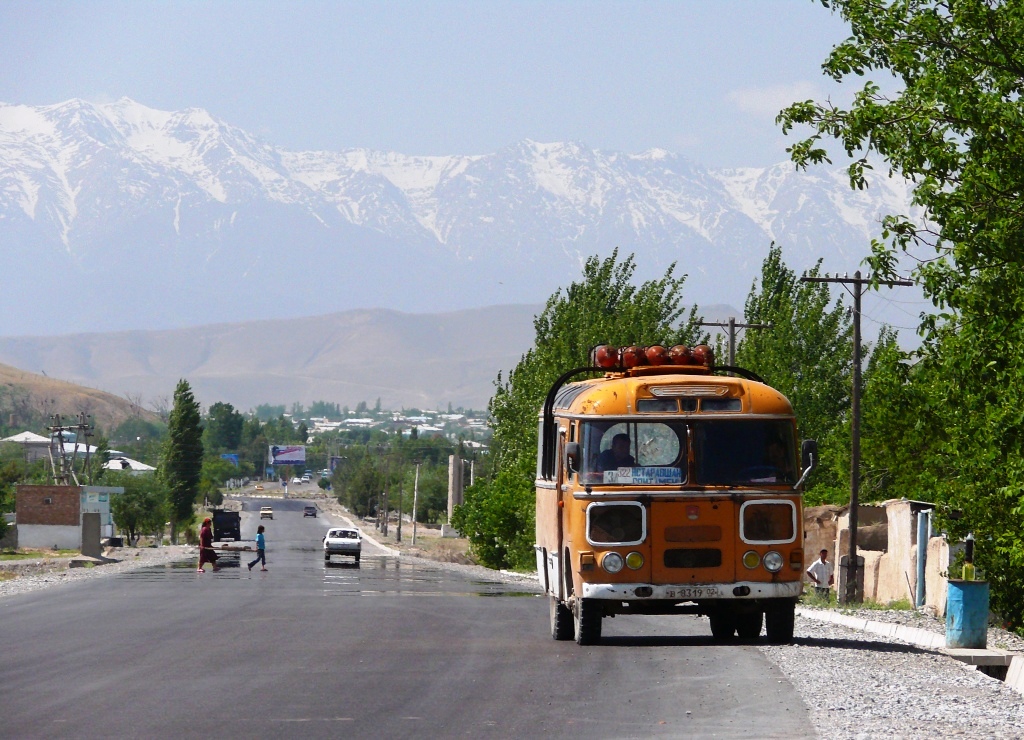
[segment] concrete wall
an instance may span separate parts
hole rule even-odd
[[[82,531],[80,525],[34,525],[18,524],[18,543],[20,548],[29,548],[46,549],[50,548],[80,550]]]
[[[936,616],[943,617],[946,613],[946,607],[948,578],[941,575],[947,572],[954,548],[950,548],[949,544],[943,536],[930,538],[927,551],[925,580],[926,596],[925,606],[934,609]]]
[[[903,600],[915,603],[917,584],[917,519],[919,512],[928,510],[930,504],[905,500],[892,500],[879,505],[861,506],[858,510],[858,555],[864,559],[864,598],[881,603]],[[805,558],[808,563],[813,561],[822,547],[828,548],[837,564],[849,551],[849,518],[847,509],[839,507],[811,507],[805,510]],[[951,548],[943,537],[933,537],[929,539],[925,570],[925,606],[943,617],[946,607],[946,572],[957,546]],[[837,565],[836,580],[840,592],[841,572]]]

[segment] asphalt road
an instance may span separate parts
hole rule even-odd
[[[546,602],[530,589],[434,566],[412,565],[378,553],[366,542],[361,566],[323,563],[321,537],[331,522],[327,517],[303,518],[303,500],[273,501],[275,519],[260,522],[257,512],[264,500],[250,499],[243,514],[243,537],[252,537],[259,522],[267,525],[268,573],[229,562],[217,573],[196,574],[194,561],[9,597],[0,601],[0,737],[411,737],[565,738],[724,737],[813,737],[806,709],[791,686],[754,645],[715,645],[704,618],[624,617],[605,621],[603,643],[587,648],[550,639]]]

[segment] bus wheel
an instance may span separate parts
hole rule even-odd
[[[710,626],[713,637],[718,640],[732,640],[736,630],[736,625],[732,614],[714,613],[709,615]]]
[[[740,639],[745,640],[755,640],[760,636],[762,625],[762,611],[757,611],[752,613],[744,613],[736,615],[735,620],[736,630]]]
[[[791,603],[770,608],[765,613],[765,624],[768,641],[774,644],[784,644],[792,642],[794,630],[795,614],[795,604]]]
[[[566,640],[573,639],[574,635],[574,625],[572,612],[559,600],[553,596],[549,596],[549,606],[551,635],[554,640]]]
[[[574,639],[578,645],[589,645],[596,644],[600,639],[603,613],[601,605],[592,599],[582,598],[577,598],[573,609],[574,627]]]

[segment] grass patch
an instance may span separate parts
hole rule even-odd
[[[13,561],[54,557],[60,557],[78,555],[79,551],[72,549],[59,549],[57,550],[10,550],[0,551],[0,562],[7,561]]]
[[[860,608],[883,611],[911,611],[915,609],[908,599],[904,598],[884,603],[866,600],[860,606]]]
[[[806,592],[801,596],[799,601],[800,605],[813,608],[830,608],[836,604],[835,598],[831,589],[827,598],[821,597],[812,588]]]

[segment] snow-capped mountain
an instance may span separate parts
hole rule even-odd
[[[875,175],[867,191],[851,191],[842,169],[796,172],[788,162],[767,169],[712,170],[661,149],[635,154],[594,150],[577,143],[518,142],[489,155],[420,157],[356,149],[334,152],[295,152],[276,147],[197,109],[164,113],[126,99],[106,105],[76,100],[45,107],[0,104],[0,247],[6,279],[0,297],[0,335],[164,327],[309,314],[378,306],[419,313],[501,303],[537,303],[579,276],[580,264],[591,254],[635,253],[639,279],[660,276],[672,261],[687,275],[686,302],[742,304],[771,241],[781,243],[787,264],[801,270],[823,257],[829,270],[855,270],[885,213],[908,211],[909,191],[905,183]]]

